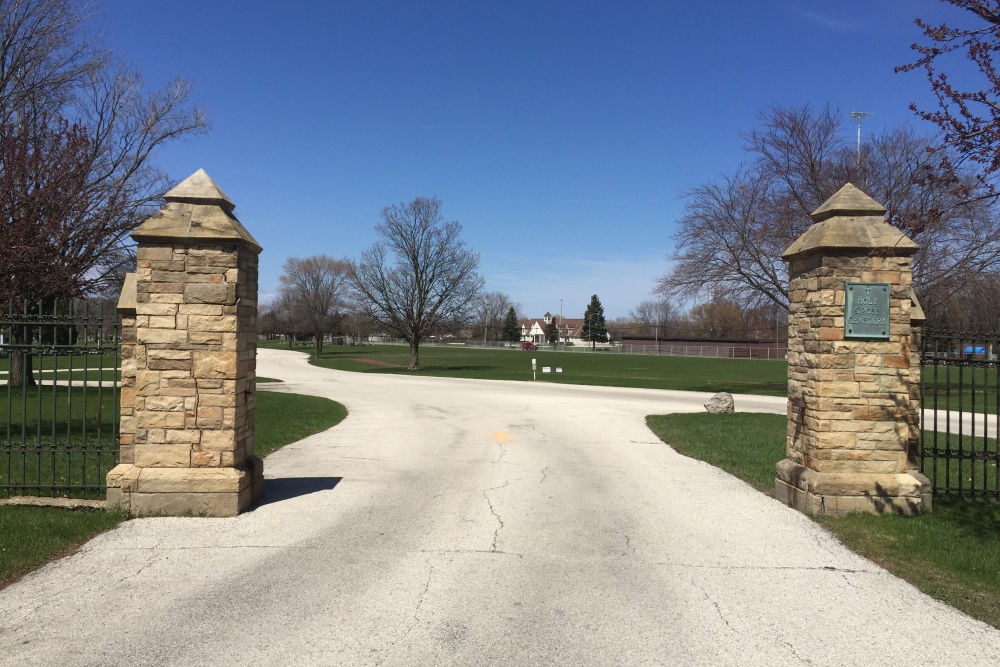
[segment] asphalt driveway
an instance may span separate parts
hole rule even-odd
[[[234,519],[155,518],[130,521],[0,592],[0,665],[574,665],[1000,665],[1000,633],[939,603],[844,548],[813,522],[711,466],[678,455],[647,431],[644,415],[701,410],[708,394],[646,390],[343,373],[311,367],[299,353],[260,350],[258,373],[286,380],[272,389],[332,397],[348,406],[350,416],[337,427],[286,447],[266,459],[267,502]],[[737,409],[784,413],[784,398],[736,397]]]

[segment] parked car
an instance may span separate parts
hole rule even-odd
[[[529,342],[526,342],[522,344],[522,349],[525,350],[537,350],[537,345],[533,343]]]

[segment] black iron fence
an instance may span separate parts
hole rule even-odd
[[[11,302],[0,314],[0,498],[23,495],[86,498],[104,497],[106,473],[117,464],[119,451],[118,435],[120,360],[117,314],[113,304],[74,300],[27,303],[17,307]]]
[[[923,333],[922,350],[921,471],[930,478],[936,495],[963,498],[1000,499],[1000,453],[997,444],[999,438],[997,416],[1000,411],[1000,379],[998,373],[1000,346],[1000,333],[983,334],[927,331]]]

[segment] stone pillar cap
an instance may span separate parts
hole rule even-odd
[[[894,255],[908,256],[917,251],[920,247],[899,230],[885,222],[884,215],[887,209],[852,184],[848,183],[811,214],[814,223],[782,253],[782,260],[789,261],[810,254],[827,251],[891,249]]]
[[[817,223],[834,216],[855,216],[859,217],[872,216],[884,216],[887,209],[851,183],[846,183],[843,187],[816,209],[810,216],[813,221]]]
[[[911,302],[910,315],[910,321],[912,326],[922,326],[926,320],[925,314],[914,290],[911,288],[909,296]]]
[[[218,187],[202,168],[164,195],[167,205],[140,225],[131,235],[136,242],[184,243],[193,244],[208,242],[234,242],[247,246],[257,253],[261,253],[262,247],[243,226],[232,212],[236,206]]]
[[[164,199],[169,202],[176,202],[200,204],[215,204],[227,212],[232,212],[236,206],[214,182],[202,167],[193,174],[163,195]]]
[[[137,273],[126,273],[117,306],[117,311],[135,311],[137,307]]]

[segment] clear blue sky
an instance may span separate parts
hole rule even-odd
[[[719,0],[712,2],[648,1],[348,1],[100,0],[106,42],[143,71],[152,86],[181,75],[195,83],[193,100],[210,111],[211,134],[169,147],[157,160],[178,181],[202,166],[236,203],[236,214],[261,243],[261,295],[275,293],[284,260],[322,253],[353,258],[373,242],[381,207],[423,196],[440,197],[446,218],[461,221],[468,244],[479,252],[487,289],[508,292],[529,317],[562,308],[566,317],[580,317],[593,292],[599,295],[609,317],[623,315],[648,296],[656,278],[667,270],[675,222],[683,212],[683,191],[733,169],[745,158],[739,133],[754,129],[760,109],[769,103],[831,105],[844,112],[844,134],[853,137],[852,109],[877,113],[865,123],[866,132],[907,121],[930,132],[906,107],[912,101],[930,105],[928,86],[919,74],[893,74],[893,67],[911,60],[909,45],[920,37],[914,17],[941,21],[963,15],[936,0]]]

